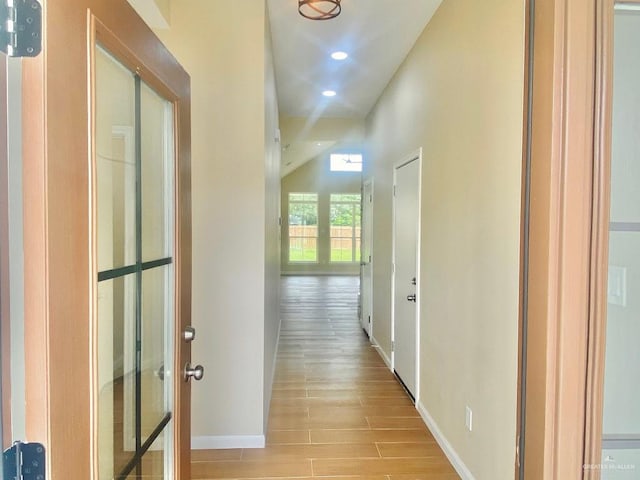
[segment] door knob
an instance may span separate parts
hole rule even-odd
[[[204,367],[201,365],[197,365],[193,368],[190,363],[186,363],[184,370],[184,377],[185,381],[189,381],[192,378],[197,381],[199,381],[203,378],[204,374]]]
[[[415,286],[417,284],[416,280],[417,281],[416,277],[413,277],[411,283],[411,284]]]
[[[186,343],[188,343],[192,342],[195,338],[196,334],[196,329],[191,326],[186,326],[183,332],[183,338]]]
[[[408,295],[407,297],[407,301],[414,302],[416,302],[416,294],[411,294],[413,295]]]

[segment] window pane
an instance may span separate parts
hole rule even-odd
[[[100,341],[98,345],[98,431],[99,479],[111,479],[128,463],[135,453],[135,329],[136,303],[136,287],[135,274],[98,283],[98,337]]]
[[[289,201],[292,202],[317,202],[318,198],[318,194],[314,193],[290,193],[289,196]]]
[[[361,172],[362,168],[363,158],[361,154],[341,154],[330,154],[330,171],[355,172]]]
[[[290,237],[289,254],[289,260],[292,262],[317,262],[317,238],[312,238]]]
[[[361,214],[360,207],[361,194],[331,194],[330,219],[331,255],[331,262],[359,262],[360,258],[360,218]]]
[[[172,256],[171,250],[173,203],[172,197],[171,170],[173,163],[173,109],[171,104],[142,82],[141,87],[141,138],[142,170],[142,251],[143,262]]]
[[[356,203],[360,204],[361,198],[361,194],[331,194],[330,199],[333,204],[333,202]]]
[[[154,479],[164,479],[166,458],[165,453],[165,430],[154,442],[147,453],[143,457],[141,461],[142,473],[143,478],[151,480]]]
[[[353,262],[353,240],[350,238],[331,238],[331,262]]]
[[[173,322],[170,292],[171,288],[171,266],[165,266],[143,271],[142,278],[141,369],[142,423],[142,437],[143,443],[159,424],[170,409],[169,401],[170,381],[165,383],[165,378],[171,367],[170,342],[171,337],[168,333]]]
[[[333,204],[331,207],[330,216],[331,226],[347,226],[352,227],[354,224],[354,209],[353,205],[347,204]]]
[[[317,248],[318,226],[318,193],[289,193],[289,262],[317,262],[318,258]]]
[[[135,263],[135,244],[136,240],[135,203],[136,186],[134,125],[135,119],[134,76],[112,57],[98,47],[96,51],[96,128],[97,211],[98,271],[104,271]]]
[[[318,222],[317,215],[317,203],[292,203],[289,207],[289,225],[298,225],[317,226]]]

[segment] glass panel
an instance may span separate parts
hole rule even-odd
[[[640,12],[616,8],[614,38],[614,64],[611,175],[611,198],[609,248],[608,294],[606,338],[603,425],[603,462],[593,468],[600,468],[604,480],[636,479],[640,473],[640,451],[636,448],[640,442],[640,350],[636,344],[640,334],[640,219],[640,137],[638,133],[640,118],[640,58],[637,54],[637,47],[640,43]],[[618,446],[611,450],[612,443]]]
[[[289,193],[289,262],[316,262],[318,258],[317,246],[318,228],[318,194],[314,193]]]
[[[144,456],[142,460],[142,474],[144,479],[164,479],[165,463],[167,459],[165,456],[165,434],[163,433],[155,440],[150,449]]]
[[[142,82],[141,87],[141,142],[142,164],[142,257],[144,262],[172,256],[171,249],[172,227],[172,196],[168,193],[172,191],[170,181],[172,174],[171,167],[173,163],[173,108],[171,104]]]
[[[331,262],[352,262],[359,261],[360,255],[360,204],[361,194],[331,194],[330,219],[331,255]]]
[[[120,478],[134,459],[139,460],[139,448],[160,426],[172,407],[173,393],[172,371],[173,359],[173,305],[172,265],[143,271],[143,262],[172,257],[173,219],[173,107],[105,52],[97,50],[96,70],[97,121],[96,130],[97,154],[98,270],[104,272],[126,266],[134,268],[110,272],[118,278],[98,282],[98,350],[99,415],[98,450],[100,479]],[[165,428],[128,478],[162,478],[171,476],[171,456],[163,453],[172,451],[172,428]]]
[[[134,126],[135,112],[134,75],[100,48],[96,50],[96,129],[95,133],[96,149],[98,210],[97,216],[98,256],[98,270],[103,271],[135,263],[135,239],[136,235],[135,220],[135,143]]]
[[[98,427],[99,479],[110,479],[123,468],[135,453],[135,336],[136,289],[135,274],[98,283],[98,363],[98,410],[99,414]]]
[[[317,238],[310,238],[290,237],[289,257],[291,262],[313,262],[317,261]]]
[[[353,262],[353,242],[351,238],[331,238],[331,262]]]
[[[170,410],[171,398],[170,394],[171,380],[168,373],[172,360],[168,353],[172,351],[167,343],[171,338],[169,327],[173,321],[172,308],[170,303],[171,297],[168,293],[171,287],[171,266],[164,266],[144,271],[142,275],[142,330],[141,371],[142,443],[148,438]]]
[[[335,154],[330,154],[330,171],[355,172],[362,172],[363,158],[361,154],[342,154],[339,153]]]
[[[164,453],[167,451],[165,437],[164,433],[157,438],[142,458],[139,465],[140,471],[139,474],[136,467],[127,477],[128,480],[156,480],[165,479],[165,472],[170,472],[171,467],[170,458]]]
[[[360,203],[361,199],[361,194],[330,194],[330,202],[356,203]]]

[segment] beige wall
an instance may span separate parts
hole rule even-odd
[[[192,95],[193,284],[193,321],[198,333],[193,346],[192,362],[204,364],[206,371],[204,380],[193,384],[192,433],[195,447],[246,446],[260,444],[264,430],[266,404],[273,360],[265,357],[273,355],[278,322],[274,306],[277,286],[272,283],[277,276],[277,242],[265,242],[265,232],[272,236],[275,207],[278,195],[275,181],[277,157],[273,130],[277,117],[269,48],[265,48],[265,0],[224,1],[220,0],[173,0],[171,7],[171,29],[156,32],[191,75]]]
[[[374,309],[373,336],[390,357],[391,267],[391,252],[391,196],[393,164],[423,146],[421,266],[420,371],[419,410],[435,426],[461,471],[467,471],[480,480],[512,480],[514,473],[517,386],[519,250],[522,141],[524,1],[445,0],[367,119],[372,165],[366,175],[375,178],[374,247]],[[465,430],[465,408],[467,404],[473,411],[473,432]]]
[[[294,171],[303,164],[331,148],[343,147],[348,148],[361,148],[365,135],[365,123],[363,118],[333,118],[325,117],[317,118],[283,117],[280,122],[283,149],[282,156],[282,168],[281,173],[283,177]]]
[[[350,172],[330,172],[328,152],[306,163],[282,179],[281,203],[282,207],[282,228],[281,269],[283,274],[359,274],[359,263],[347,264],[330,263],[329,258],[329,204],[330,193],[361,193],[361,174]],[[289,263],[288,258],[289,251],[288,226],[288,193],[319,193],[318,216],[319,227],[318,234],[318,243],[319,247],[317,263]]]

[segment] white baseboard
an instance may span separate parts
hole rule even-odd
[[[435,421],[428,412],[422,403],[418,403],[416,407],[423,420],[433,435],[439,445],[460,477],[464,480],[475,480],[475,478],[460,457],[453,447],[446,438]]]
[[[375,338],[376,337],[371,336],[370,339],[372,345],[378,352],[387,366],[392,372],[393,370],[392,363],[390,358],[388,357],[386,353],[380,346],[378,342]]]
[[[191,449],[196,450],[220,449],[253,448],[264,448],[266,443],[264,435],[233,435],[229,436],[196,436],[191,438]]]

